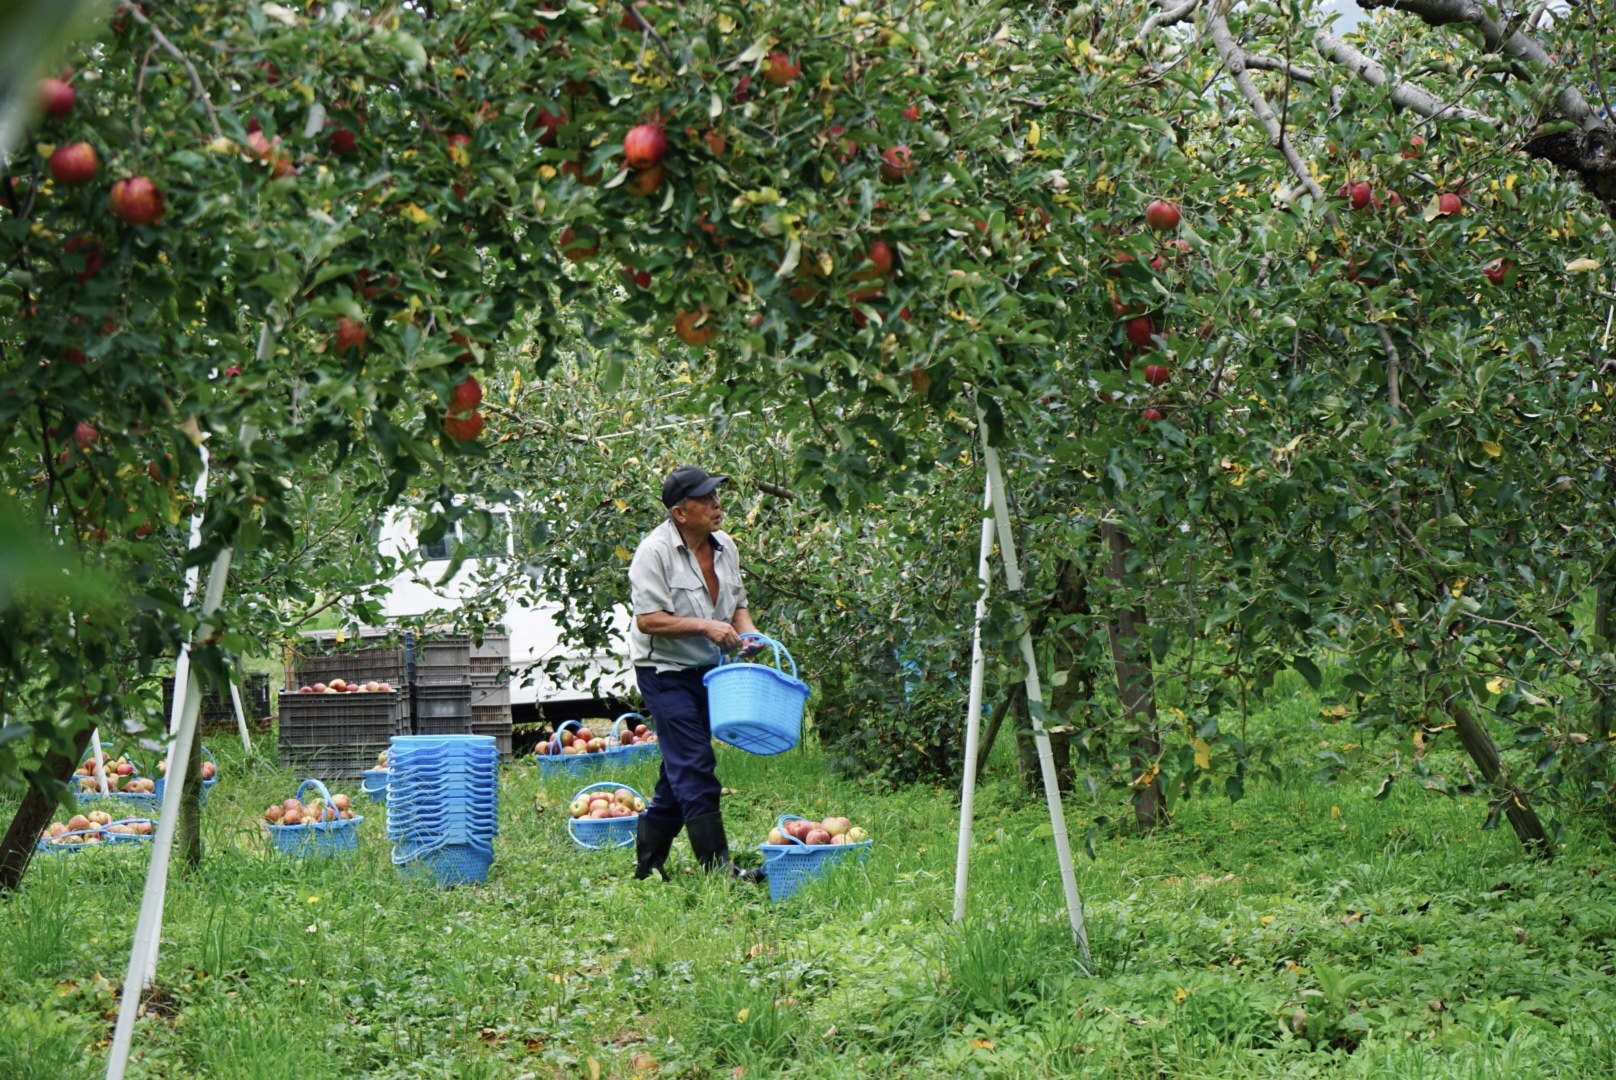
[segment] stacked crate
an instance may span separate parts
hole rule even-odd
[[[266,674],[248,674],[241,694],[244,714],[249,726],[267,726],[271,712],[270,691],[270,676]],[[203,731],[224,728],[235,730],[236,722],[234,707],[227,689],[222,692],[208,685],[204,690],[198,723]],[[172,715],[175,680],[171,676],[162,678],[164,722]]]
[[[413,683],[415,703],[414,732],[418,735],[447,734],[471,734],[473,693],[470,678],[471,635],[439,631],[427,631],[422,634],[415,644]]]
[[[411,706],[409,688],[409,637],[395,631],[375,630],[357,634],[326,631],[304,634],[294,646],[288,646],[286,661],[287,687],[279,696],[279,757],[282,765],[299,773],[327,780],[358,780],[363,770],[374,766],[394,735],[411,733]],[[299,688],[339,678],[349,682],[387,682],[392,690],[349,693],[300,693]]]
[[[470,652],[471,708],[471,734],[493,736],[504,762],[512,758],[512,718],[509,687],[509,673],[510,647],[508,634],[489,632],[484,634],[482,643],[473,645]]]

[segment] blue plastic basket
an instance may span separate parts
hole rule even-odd
[[[364,770],[361,789],[372,801],[384,805],[386,801],[390,769],[377,769]]]
[[[36,843],[36,851],[47,854],[60,854],[79,851],[87,847],[112,847],[104,828],[96,827],[91,829],[77,830],[62,834],[62,836],[74,836],[99,835],[102,842],[95,844],[76,844],[54,843],[43,838],[38,839]]]
[[[214,763],[216,771],[214,778],[204,781],[200,795],[200,804],[206,805],[211,787],[217,783],[218,777],[216,760],[208,749],[204,745],[201,750],[208,760]],[[160,805],[163,798],[166,785],[166,776],[159,776],[154,782],[154,791],[153,795]]]
[[[484,882],[487,877],[494,857],[491,845],[471,843],[431,843],[427,844],[407,844],[395,846],[392,857],[395,865],[406,876],[431,876],[439,886],[446,888],[461,884]]]
[[[363,816],[357,815],[352,818],[299,824],[290,826],[265,823],[264,827],[275,850],[282,854],[295,857],[327,857],[345,854],[356,850],[358,845],[358,826],[364,821]],[[316,779],[308,779],[300,785],[296,798],[302,800],[304,792],[312,786],[316,789],[327,807],[331,805],[329,792],[324,784]]]
[[[145,834],[127,834],[110,832],[110,825],[106,832],[106,837],[109,842],[116,844],[150,844],[155,837],[156,822],[149,818],[130,818],[110,823],[114,825],[119,825],[145,822],[153,826],[153,831]]]
[[[567,825],[569,836],[582,847],[592,850],[599,850],[628,846],[634,843],[638,827],[639,815],[600,819],[574,819],[569,814]],[[626,785],[608,782],[599,782],[585,787],[574,793],[568,804],[591,791],[605,789],[614,791],[621,788],[631,791],[642,803],[647,801],[641,793]]]
[[[608,763],[609,753],[564,755],[559,752],[559,732],[566,729],[579,729],[583,726],[579,721],[571,720],[560,725],[550,741],[541,744],[535,754],[542,776],[583,776],[603,769]],[[550,747],[555,747],[555,752],[547,752]]]
[[[788,898],[810,881],[818,877],[829,867],[846,859],[855,851],[860,862],[867,857],[874,840],[867,840],[854,844],[830,845],[808,845],[787,835],[788,843],[779,845],[765,843],[758,846],[764,857],[771,899],[777,903]],[[776,829],[791,820],[809,820],[796,815],[783,815],[776,821]]]
[[[105,806],[115,819],[127,817],[158,816],[162,807],[157,794],[113,792],[103,796],[99,791],[77,793],[77,802],[81,810],[95,809]]]
[[[656,743],[643,743],[624,746],[620,744],[622,728],[633,721],[645,722],[648,718],[639,713],[629,712],[618,717],[613,723],[608,740],[607,754],[612,763],[630,765],[649,760],[659,759],[661,755],[660,745]]]
[[[742,634],[742,640],[753,639],[773,648],[775,666],[720,657],[720,664],[702,677],[708,692],[712,736],[747,753],[766,756],[782,753],[796,747],[800,741],[803,712],[810,688],[796,677],[796,663],[782,644],[762,634]],[[791,667],[789,676],[778,666],[782,656]]]

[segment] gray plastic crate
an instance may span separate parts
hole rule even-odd
[[[365,770],[376,767],[378,755],[390,746],[385,742],[350,746],[290,746],[283,742],[278,747],[279,764],[295,773],[301,779],[313,777],[327,782],[338,781],[359,782]],[[349,795],[356,795],[358,791],[350,791]]]
[[[249,725],[253,725],[271,714],[270,687],[270,676],[266,674],[250,674],[246,677],[242,695],[243,710]],[[228,690],[222,692],[208,686],[204,691],[199,722],[203,727],[228,726],[233,728],[236,722],[234,708]],[[162,681],[163,697],[163,715],[165,719],[172,714],[175,681],[173,677],[164,677]]]
[[[508,633],[485,632],[481,645],[472,643],[470,657],[474,659],[485,659],[494,658],[502,660],[508,659],[510,652],[510,637]]]
[[[473,691],[469,683],[458,685],[418,685],[415,689],[415,716],[418,721],[439,721],[459,718],[466,722],[471,719]]]
[[[366,692],[335,694],[282,693],[279,697],[279,740],[282,747],[338,747],[384,745],[394,734],[409,734],[409,713],[404,707],[407,697],[403,691],[395,690],[390,692]]]
[[[503,707],[509,712],[510,692],[508,683],[481,681],[474,675],[471,685],[470,703],[474,710],[479,706]]]
[[[470,634],[431,633],[423,635],[415,644],[414,682],[418,685],[449,685],[465,683],[469,679],[471,643]]]
[[[512,727],[508,713],[503,721],[490,721],[474,719],[469,726],[468,734],[494,737],[502,761],[509,762],[512,758]]]
[[[410,643],[408,631],[374,629],[344,633],[342,642],[337,640],[338,631],[319,631],[306,633],[289,646],[286,666],[287,684],[292,690],[319,682],[327,683],[339,677],[349,681],[385,681],[397,690],[408,686],[409,672],[408,656]]]

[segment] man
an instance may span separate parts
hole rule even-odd
[[[723,519],[717,489],[728,477],[711,476],[699,467],[681,464],[665,478],[661,494],[668,518],[640,541],[629,569],[634,622],[630,632],[630,657],[646,707],[654,721],[663,761],[652,801],[640,817],[636,842],[636,879],[646,879],[654,869],[666,881],[665,861],[682,826],[698,861],[706,870],[720,869],[749,882],[763,880],[761,870],[740,870],[731,863],[719,804],[721,788],[716,777],[704,674],[719,662],[721,654],[738,649],[740,634],[755,632],[732,538],[719,529]]]

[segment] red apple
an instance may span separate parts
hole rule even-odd
[[[1462,209],[1462,202],[1459,194],[1449,193],[1442,193],[1438,199],[1438,207],[1439,215],[1451,215],[1460,213]]]
[[[80,421],[74,429],[73,438],[82,451],[87,451],[99,440],[99,435],[96,429],[87,421]]]
[[[68,238],[63,245],[63,251],[67,253],[78,253],[82,255],[84,266],[74,274],[75,281],[82,284],[97,275],[103,266],[102,249],[98,239],[92,235],[80,234]]]
[[[1169,231],[1177,228],[1181,219],[1181,213],[1177,205],[1171,202],[1162,200],[1154,200],[1147,205],[1145,212],[1145,219],[1150,228],[1160,231]]]
[[[113,213],[124,223],[130,225],[141,225],[155,223],[161,219],[164,208],[163,196],[151,180],[143,176],[136,176],[115,182],[108,199]]]
[[[1483,268],[1484,275],[1492,285],[1502,285],[1506,275],[1511,268],[1513,264],[1499,258]]]
[[[280,821],[284,813],[283,808],[279,805],[272,805],[268,807],[264,813],[265,820],[271,823],[276,823]]]
[[[454,157],[453,151],[457,149],[464,150],[468,155],[472,143],[471,136],[459,133],[448,136],[446,143],[451,153],[451,157]]]
[[[1415,159],[1422,156],[1426,141],[1421,135],[1415,135],[1410,139],[1409,148],[1402,152],[1402,157],[1406,159]]]
[[[63,361],[78,367],[83,367],[87,362],[87,356],[82,349],[75,346],[70,346],[63,351],[62,358]]]
[[[681,311],[674,317],[674,326],[677,336],[689,346],[698,348],[704,347],[711,342],[718,332],[716,320],[712,318],[706,305],[702,305],[698,311]]]
[[[777,88],[786,87],[797,78],[801,70],[800,63],[794,62],[786,54],[779,52],[771,52],[763,63],[761,72],[766,82]]]
[[[852,275],[852,280],[871,280],[885,277],[891,272],[894,262],[894,254],[892,249],[885,241],[877,240],[871,243],[865,259],[871,264],[870,268],[858,271]]]
[[[649,197],[660,189],[666,172],[665,167],[660,164],[636,173],[624,184],[624,188],[631,194],[642,197]]]
[[[331,801],[331,805],[341,812],[349,809],[351,804],[349,796],[343,793],[337,793],[332,796]]]
[[[901,115],[905,118],[911,121],[918,121],[920,117],[920,109],[918,104],[912,102],[907,106],[900,110]]]
[[[357,135],[354,131],[343,128],[339,128],[330,135],[329,144],[332,151],[340,155],[350,155],[356,152],[357,146]]]
[[[1134,345],[1142,348],[1151,346],[1156,332],[1153,322],[1149,316],[1141,315],[1128,320],[1125,325],[1125,334],[1128,341]]]
[[[78,831],[87,829],[91,826],[89,820],[83,815],[74,815],[67,823],[68,831]]]
[[[1370,204],[1372,197],[1372,187],[1366,182],[1360,181],[1355,183],[1344,185],[1339,189],[1338,193],[1341,197],[1349,199],[1351,208],[1355,210],[1362,209]]]
[[[546,108],[541,108],[530,122],[530,129],[539,129],[538,142],[543,145],[552,145],[555,141],[559,127],[567,123],[567,116],[564,111],[553,113]]]
[[[1159,386],[1164,384],[1170,379],[1171,369],[1163,365],[1147,365],[1144,370],[1144,376],[1147,383],[1154,386]]]
[[[459,417],[446,417],[443,422],[445,430],[456,441],[463,442],[476,439],[483,429],[484,421],[480,412],[474,411],[467,416]]]
[[[333,349],[339,356],[351,349],[357,349],[363,354],[368,338],[368,330],[364,323],[345,316],[337,318],[337,327],[333,337]],[[339,689],[343,688],[337,684],[342,680],[333,680],[332,685]]]
[[[882,152],[882,162],[879,168],[880,175],[883,180],[890,183],[902,182],[914,169],[911,152],[906,145],[895,145]]]
[[[650,169],[660,162],[667,151],[668,143],[663,129],[658,125],[650,123],[642,123],[630,129],[623,142],[624,159],[629,167],[637,170]]]
[[[52,178],[59,184],[69,187],[77,187],[92,181],[98,172],[99,162],[95,149],[87,142],[77,142],[59,148],[49,157],[48,165]]]
[[[1152,406],[1142,409],[1140,414],[1143,419],[1148,422],[1154,422],[1162,419],[1162,415],[1160,411]]]
[[[570,225],[563,229],[559,237],[558,245],[563,256],[572,261],[580,261],[594,256],[599,251],[599,237],[597,232],[589,226],[581,226],[576,230]]]
[[[41,110],[46,117],[59,120],[72,112],[76,101],[76,95],[71,85],[57,78],[45,78],[38,81],[37,94]]]
[[[634,734],[637,736],[644,736],[649,733],[648,726],[641,724],[634,729]]]
[[[830,127],[826,129],[827,147],[835,146],[834,155],[839,163],[844,165],[853,158],[857,151],[857,145],[851,138],[845,138],[845,128],[839,125]]]
[[[822,828],[817,828],[808,832],[803,839],[808,845],[815,846],[819,846],[829,844],[831,839],[831,834]]]
[[[475,409],[484,396],[478,380],[469,374],[465,379],[455,385],[451,391],[450,408],[451,413],[463,413]]]
[[[625,266],[620,269],[630,281],[641,289],[649,289],[651,282],[651,276],[647,271],[641,270],[637,271],[630,267]]]
[[[737,82],[733,97],[734,103],[742,103],[750,99],[752,95],[750,87],[752,82],[751,75],[742,75]]]

